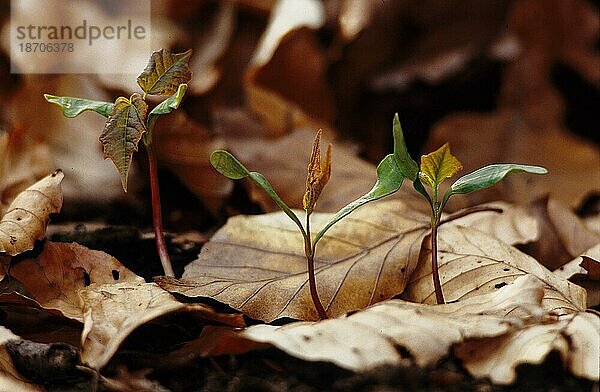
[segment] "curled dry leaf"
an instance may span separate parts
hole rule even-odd
[[[93,283],[144,282],[143,278],[136,275],[111,256],[103,252],[89,249],[76,243],[60,243],[46,242],[42,251],[37,257],[23,260],[11,267],[10,274],[22,284],[21,296],[32,300],[33,304],[68,318],[82,322],[84,318],[81,302],[78,291]]]
[[[65,174],[58,170],[34,184],[19,194],[9,206],[5,214],[0,221],[0,252],[13,256],[32,249],[36,241],[44,238],[50,214],[59,212],[62,206],[63,198],[60,184]]]
[[[528,246],[527,251],[549,269],[555,270],[574,258],[580,255],[595,244],[600,243],[600,234],[589,229],[581,219],[561,202],[553,198],[544,197],[531,203],[530,210],[536,217],[540,234],[540,240]]]
[[[584,252],[578,257],[554,271],[556,275],[564,279],[568,279],[574,283],[586,289],[587,295],[587,304],[589,308],[600,305],[600,243]]]
[[[473,375],[477,377],[489,377],[495,384],[509,384],[515,381],[516,375],[516,367],[520,364],[540,364],[551,351],[558,351],[563,361],[574,375],[592,380],[598,380],[600,365],[600,318],[596,314],[581,312],[562,317],[557,322],[529,325],[522,329],[510,332],[507,336],[478,340],[468,340],[457,347],[456,354],[463,362],[463,366]]]
[[[345,317],[313,323],[307,322],[292,323],[281,327],[264,325],[252,326],[242,332],[241,336],[252,341],[271,344],[293,356],[312,361],[324,360],[333,362],[338,366],[356,371],[364,371],[386,364],[399,364],[401,357],[395,345],[405,347],[420,367],[433,364],[448,354],[452,346],[467,339],[501,336],[521,326],[523,322],[522,318],[541,311],[539,305],[542,295],[542,284],[535,277],[525,276],[498,291],[467,299],[459,303],[437,306],[411,303],[400,300],[387,300]]]
[[[187,266],[181,280],[160,277],[157,281],[164,289],[191,297],[209,297],[227,304],[251,317],[269,322],[279,318],[287,317],[304,320],[314,320],[318,318],[311,301],[307,280],[307,270],[302,237],[293,223],[283,212],[254,216],[239,216],[231,218],[203,248],[198,258]],[[414,211],[399,200],[369,204],[357,210],[343,222],[336,225],[326,234],[317,247],[315,269],[318,291],[327,313],[333,317],[362,308],[401,293],[416,263],[430,218]],[[329,221],[333,214],[313,213],[312,226],[317,230]]]
[[[438,254],[439,272],[444,293],[447,301],[461,301],[467,298],[496,290],[512,282],[521,275],[533,274],[544,283],[544,298],[541,303],[544,309],[562,314],[583,311],[586,307],[586,291],[580,287],[556,276],[531,257],[508,245],[478,230],[462,226],[448,227],[441,226],[438,239]],[[431,275],[430,249],[424,248],[421,253],[419,265],[412,275],[402,298],[421,303],[435,303],[435,294]]]
[[[0,326],[0,390],[4,391],[25,392],[40,392],[46,390],[40,386],[28,383],[20,373],[16,369],[12,359],[6,348],[6,344],[10,342],[17,342],[21,340],[21,338],[13,333],[8,329],[3,326]]]
[[[112,357],[126,338],[138,327],[150,321],[166,315],[178,312],[187,312],[197,315],[201,320],[239,327],[245,325],[241,315],[233,315],[219,314],[210,307],[200,304],[184,304],[178,301],[171,295],[153,283],[135,282],[123,282],[107,284],[92,284],[79,292],[84,318],[84,330],[82,334],[82,361],[94,369],[101,369]]]
[[[52,161],[50,151],[47,145],[41,143],[28,140],[28,136],[26,130],[20,127],[14,127],[7,132],[0,131],[0,217],[4,212],[5,208],[13,201],[16,196],[28,186],[45,176],[52,170]]]

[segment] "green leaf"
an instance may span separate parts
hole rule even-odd
[[[315,237],[313,243],[316,244],[323,236],[329,228],[349,214],[366,203],[379,199],[394,193],[399,190],[405,177],[394,154],[389,154],[381,161],[377,168],[377,181],[371,190],[367,193],[344,207],[335,214],[332,218],[319,232]]]
[[[210,160],[211,164],[219,173],[228,178],[236,180],[248,177],[250,173],[245,166],[230,153],[224,150],[217,150],[211,153]]]
[[[547,169],[537,166],[514,164],[494,164],[479,169],[460,178],[448,189],[444,196],[442,206],[446,203],[450,196],[457,194],[465,194],[490,187],[501,181],[507,174],[515,172],[525,172],[535,174],[547,174]]]
[[[408,151],[405,141],[403,133],[398,114],[396,113],[393,120],[394,153],[394,155],[400,169],[406,178],[408,178],[413,182],[417,177],[419,170],[418,164],[413,160]]]
[[[112,102],[97,101],[79,98],[60,96],[56,96],[48,94],[44,94],[44,98],[49,102],[57,105],[62,108],[63,114],[67,117],[72,118],[77,116],[85,111],[94,111],[106,117],[108,117],[112,110],[114,105]]]
[[[145,123],[148,106],[139,94],[135,93],[128,99],[124,97],[119,97],[115,102],[114,107],[107,120],[104,130],[99,139],[103,146],[104,155],[105,159],[111,159],[115,165],[121,177],[121,181],[124,191],[127,191],[127,182],[128,174],[132,159],[133,152],[138,151],[138,144],[143,134],[146,130]]]
[[[451,154],[449,145],[447,143],[435,151],[421,157],[421,170],[419,174],[420,179],[432,188],[436,189],[445,179],[453,176],[462,169],[462,164]]]
[[[248,177],[268,194],[274,201],[296,224],[300,229],[305,237],[305,231],[298,217],[283,201],[274,190],[272,186],[264,176],[257,172],[251,172],[229,152],[224,150],[215,150],[210,157],[210,161],[213,167],[220,173],[226,177],[236,180]]]
[[[146,94],[155,95],[170,95],[176,92],[179,85],[187,83],[191,80],[191,71],[188,64],[192,51],[190,50],[177,54],[171,54],[168,50],[162,49],[152,54],[148,64],[142,73],[138,76],[137,80],[138,84]]]
[[[145,144],[151,143],[152,138],[151,134],[155,124],[161,114],[162,115],[167,114],[178,108],[187,90],[187,84],[180,84],[175,94],[172,95],[163,101],[155,107],[149,114],[146,123],[147,133],[143,135]]]

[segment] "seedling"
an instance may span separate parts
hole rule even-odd
[[[310,217],[315,207],[322,190],[329,180],[331,169],[331,144],[328,147],[324,158],[321,162],[320,140],[322,131],[317,131],[308,168],[308,173],[303,201],[303,205],[305,212],[305,227],[301,222],[295,212],[287,206],[274,190],[266,178],[258,172],[251,172],[230,153],[223,150],[214,151],[211,155],[210,160],[215,169],[228,178],[236,180],[245,178],[249,178],[266,192],[289,218],[297,225],[303,237],[304,243],[304,251],[307,262],[308,279],[311,298],[318,316],[322,319],[327,318],[327,313],[320,300],[316,284],[314,265],[317,244],[327,231],[335,224],[360,206],[393,193],[399,189],[404,179],[409,175],[402,170],[411,170],[410,174],[416,176],[418,171],[416,164],[413,168],[407,168],[412,161],[408,154],[398,120],[394,125],[394,153],[385,157],[377,167],[377,180],[373,188],[366,194],[344,207],[334,215],[330,221],[313,236],[310,225]]]
[[[465,194],[491,187],[500,181],[508,174],[514,172],[525,172],[535,174],[546,174],[547,170],[543,167],[517,164],[494,164],[481,168],[462,177],[455,181],[445,193],[440,202],[439,195],[439,186],[445,180],[452,177],[462,169],[462,165],[457,158],[452,156],[448,142],[435,151],[421,157],[421,166],[416,176],[413,170],[408,178],[412,180],[416,190],[426,198],[431,208],[431,230],[430,234],[431,248],[431,258],[432,274],[437,304],[445,304],[439,273],[437,257],[437,234],[441,219],[442,212],[450,197],[456,194]],[[403,162],[412,169],[418,165],[411,159],[411,163]],[[425,190],[425,184],[431,191]]]
[[[187,89],[187,84],[191,79],[191,72],[188,64],[192,50],[177,54],[173,54],[163,49],[153,53],[145,69],[137,78],[137,82],[144,93],[133,93],[130,98],[118,97],[114,103],[45,94],[46,101],[59,105],[66,117],[73,118],[86,111],[93,111],[107,118],[104,129],[99,139],[103,146],[104,157],[113,161],[120,175],[123,189],[127,193],[127,182],[133,154],[138,150],[138,144],[141,139],[144,143],[149,163],[149,172],[153,218],[153,225],[158,253],[166,276],[175,276],[172,267],[164,240],[156,159],[152,142],[152,132],[159,117],[178,108]],[[146,99],[148,95],[168,97],[150,111]]]

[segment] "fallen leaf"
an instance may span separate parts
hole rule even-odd
[[[170,390],[162,386],[158,381],[149,379],[146,377],[154,370],[150,369],[143,369],[134,371],[130,371],[126,368],[122,366],[117,368],[116,373],[113,377],[109,378],[104,377],[101,380],[102,385],[111,391],[118,391],[127,392],[131,391],[144,392],[170,392]]]
[[[558,277],[535,260],[517,249],[475,229],[460,226],[450,227],[441,226],[438,236],[438,263],[443,292],[448,302],[457,301],[484,293],[492,292],[510,283],[520,276],[531,274],[540,279],[544,284],[544,298],[541,303],[544,309],[562,314],[583,311],[586,307],[586,293],[582,288]],[[427,245],[421,253],[419,265],[412,275],[402,298],[419,303],[435,303],[435,296],[431,272],[430,249]]]
[[[245,325],[242,316],[238,314],[229,315],[218,313],[210,307],[200,304],[185,304],[178,301],[171,295],[153,283],[131,282],[105,284],[93,284],[78,292],[81,299],[84,322],[84,329],[82,335],[82,361],[95,369],[101,369],[117,351],[126,338],[138,327],[150,321],[166,315],[181,312],[186,312],[197,315],[202,322],[212,322],[239,327]]]
[[[12,256],[19,254],[25,251],[33,249],[35,242],[44,238],[50,214],[59,212],[62,206],[63,198],[60,184],[64,176],[61,170],[58,170],[34,184],[18,195],[10,205],[0,221],[0,253],[6,253]]]
[[[28,383],[20,373],[16,369],[12,359],[6,348],[7,343],[21,341],[20,337],[14,334],[8,329],[3,326],[0,326],[0,390],[6,391],[23,392],[30,392],[45,391],[45,389],[40,386]]]
[[[187,265],[181,280],[158,277],[157,283],[167,290],[191,297],[210,297],[227,304],[251,317],[269,322],[284,317],[313,321],[318,318],[311,301],[307,281],[307,268],[302,237],[294,225],[283,212],[254,216],[239,216],[231,218],[204,246],[197,260]],[[343,221],[332,227],[318,245],[315,260],[317,287],[321,299],[328,314],[333,317],[368,306],[402,292],[419,255],[421,243],[429,224],[429,218],[414,211],[400,201],[386,201],[361,207]],[[313,213],[312,227],[316,230],[328,222],[333,214]]]
[[[210,152],[223,146],[223,141],[216,138],[212,138],[208,129],[192,119],[181,110],[170,113],[168,121],[158,121],[152,137],[156,148],[157,159],[160,165],[167,168],[172,172],[184,183],[187,188],[197,196],[213,211],[217,211],[232,188],[232,184],[224,179],[220,174],[214,171],[209,161]],[[185,139],[185,143],[180,142]]]
[[[600,305],[600,243],[582,253],[582,255],[565,264],[553,272],[558,276],[570,281],[586,289],[587,295],[587,303],[588,307],[594,307]]]
[[[327,59],[313,30],[321,26],[325,20],[324,6],[319,2],[312,0],[291,1],[285,0],[277,3],[271,13],[267,27],[263,34],[244,77],[244,89],[248,106],[264,123],[267,133],[271,135],[282,135],[290,130],[303,126],[323,127],[334,115],[334,102],[326,82]],[[298,62],[299,56],[305,60]],[[291,80],[288,75],[295,75]]]
[[[549,269],[555,270],[567,262],[580,255],[595,244],[600,243],[600,233],[596,233],[586,227],[585,223],[567,207],[555,199],[545,197],[532,203],[530,207],[531,212],[535,215],[538,222],[538,229],[540,233],[540,240],[528,245],[525,251],[533,256]]]
[[[66,202],[65,206],[71,205],[70,201],[77,201],[81,203],[95,202],[104,205],[122,196],[123,191],[119,179],[115,174],[113,164],[103,159],[101,147],[99,148],[98,137],[102,131],[106,118],[95,113],[84,113],[75,120],[66,118],[58,108],[43,99],[43,93],[54,93],[58,95],[88,97],[103,101],[112,100],[107,93],[98,87],[91,75],[64,74],[51,77],[26,74],[20,89],[13,94],[10,101],[6,103],[6,115],[10,122],[24,127],[32,138],[40,140],[47,149],[53,168],[60,167],[66,175],[62,185]]]
[[[38,180],[47,175],[52,169],[52,161],[48,146],[38,141],[29,140],[30,136],[25,128],[19,127],[14,127],[5,132],[0,131],[0,216],[19,193]]]
[[[208,355],[214,355],[211,342],[223,332],[222,339],[241,339],[239,346],[248,349],[262,348],[262,344],[269,344],[303,360],[332,362],[341,367],[361,373],[386,364],[399,364],[402,358],[396,346],[404,347],[419,367],[433,364],[448,354],[452,346],[467,339],[479,339],[504,335],[523,326],[524,322],[532,316],[535,320],[544,313],[539,306],[543,292],[541,281],[530,275],[519,278],[513,283],[495,292],[473,297],[457,303],[438,306],[412,303],[399,300],[387,300],[360,311],[342,317],[315,322],[294,322],[281,327],[266,325],[251,326],[234,336],[225,330],[218,331],[205,340]],[[242,341],[247,340],[261,344],[255,348]]]
[[[489,377],[495,384],[512,384],[516,378],[516,367],[521,364],[541,364],[551,351],[558,351],[564,363],[574,375],[592,380],[598,380],[600,365],[600,318],[595,314],[582,312],[564,316],[555,322],[530,325],[522,329],[511,332],[507,336],[471,341],[467,340],[456,348],[456,354],[462,361],[464,367],[475,377]]]
[[[444,224],[445,227],[462,226],[467,226],[486,233],[495,238],[505,243],[512,245],[529,243],[538,240],[539,236],[538,231],[537,220],[527,208],[502,201],[496,201],[479,206],[502,209],[501,213],[490,211],[482,211],[464,216]]]
[[[21,297],[31,298],[40,307],[74,320],[83,322],[84,317],[78,291],[93,283],[144,282],[143,278],[136,275],[111,256],[103,252],[89,249],[76,243],[60,243],[46,242],[42,251],[37,257],[23,260],[11,267],[10,275],[18,280],[23,286]]]

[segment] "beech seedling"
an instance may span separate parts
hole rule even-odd
[[[228,178],[236,180],[246,178],[250,179],[267,193],[288,217],[294,222],[301,232],[304,242],[304,252],[307,262],[308,279],[311,298],[317,313],[321,319],[327,318],[327,313],[319,298],[316,282],[314,266],[317,244],[327,231],[335,224],[360,206],[398,191],[405,177],[417,175],[418,169],[416,165],[410,167],[412,161],[408,154],[400,127],[399,122],[394,125],[394,153],[385,157],[377,167],[377,180],[373,188],[366,194],[342,208],[317,232],[313,234],[310,224],[310,217],[316,207],[317,201],[331,174],[331,164],[332,158],[331,145],[328,145],[325,155],[321,156],[320,142],[322,132],[318,131],[315,138],[309,163],[305,192],[303,198],[303,207],[305,211],[305,224],[303,225],[297,214],[280,198],[266,178],[260,173],[250,171],[229,152],[222,150],[214,151],[211,155],[210,160],[215,169]]]
[[[431,260],[432,274],[437,304],[445,303],[439,272],[437,257],[437,236],[438,228],[441,222],[442,212],[447,202],[453,195],[470,193],[493,186],[510,173],[523,172],[534,174],[546,174],[547,170],[543,167],[510,163],[504,164],[493,164],[474,171],[456,180],[444,194],[440,201],[439,187],[445,180],[454,176],[462,169],[462,165],[458,159],[451,154],[448,142],[435,151],[421,157],[420,168],[415,176],[414,168],[418,165],[414,160],[401,162],[411,171],[408,177],[412,181],[415,188],[428,202],[431,208],[431,230],[430,234],[431,248]],[[396,116],[394,122],[398,121]]]
[[[148,65],[136,79],[143,93],[134,93],[128,98],[119,96],[114,103],[86,99],[45,94],[45,100],[60,106],[65,116],[70,118],[75,117],[86,111],[93,111],[107,118],[104,129],[98,140],[103,144],[104,158],[112,160],[119,173],[123,190],[127,193],[127,182],[133,154],[138,151],[138,144],[141,139],[144,143],[148,158],[154,233],[158,252],[165,275],[174,276],[172,267],[164,240],[156,159],[152,143],[152,132],[159,117],[169,113],[178,108],[187,90],[187,84],[191,79],[192,74],[188,64],[191,56],[191,50],[175,55],[163,49],[151,54]],[[167,98],[150,110],[146,99],[149,94]]]

